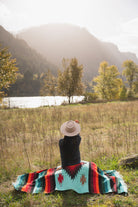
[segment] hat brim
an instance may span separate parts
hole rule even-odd
[[[81,129],[79,124],[74,121],[75,127],[75,131],[70,133],[66,131],[66,125],[68,121],[64,123],[63,123],[60,128],[61,133],[66,136],[70,136],[71,137],[76,135],[79,134]]]

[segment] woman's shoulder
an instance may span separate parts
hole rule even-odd
[[[65,136],[65,137],[60,139],[59,142],[59,144],[61,144],[65,142],[68,143],[73,142],[71,141],[76,140],[80,141],[81,139],[81,137],[78,133],[78,135],[71,137]]]
[[[81,140],[81,136],[79,134],[75,137],[79,140]]]

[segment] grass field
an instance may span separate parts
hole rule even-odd
[[[138,169],[125,169],[118,166],[118,160],[127,155],[137,153],[138,123],[138,101],[133,101],[131,102],[118,102],[95,104],[62,106],[52,107],[46,107],[34,109],[0,109],[0,207],[5,206],[15,207],[44,206],[49,206],[53,207],[60,206],[99,206],[104,207],[109,206],[114,207],[136,206],[138,202],[137,196],[138,190]],[[37,195],[32,195],[18,192],[13,189],[12,182],[16,180],[17,175],[35,171],[60,165],[60,157],[58,143],[59,140],[62,136],[59,130],[62,123],[71,119],[73,120],[78,119],[81,126],[81,135],[82,139],[80,147],[81,159],[95,162],[99,168],[106,170],[114,169],[120,172],[128,186],[129,195],[126,197],[119,195],[89,195],[91,194],[79,195],[73,191],[61,192],[56,192],[50,195],[39,194]]]

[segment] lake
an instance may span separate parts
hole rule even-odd
[[[8,107],[13,108],[17,107],[18,108],[35,108],[43,106],[55,106],[60,105],[65,102],[66,103],[68,103],[68,97],[64,96],[39,96],[35,97],[9,97],[3,98],[3,104],[7,106]],[[78,102],[83,100],[84,96],[73,96],[73,98],[71,98],[71,103],[73,103]]]

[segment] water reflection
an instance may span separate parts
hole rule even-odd
[[[36,108],[42,106],[53,106],[60,105],[65,102],[66,104],[68,101],[68,97],[64,96],[39,96],[35,97],[8,97],[3,99],[3,104],[7,106],[8,107],[12,108],[16,107],[21,108]],[[82,100],[83,100],[84,96],[73,96],[73,98],[71,100],[72,103],[78,102]]]

